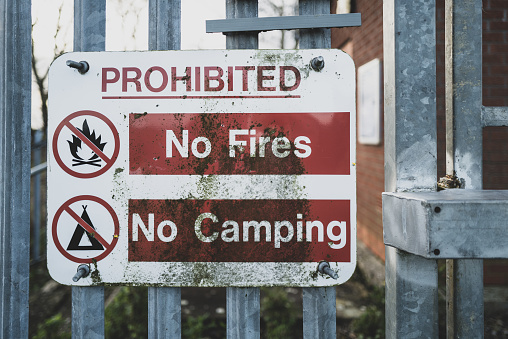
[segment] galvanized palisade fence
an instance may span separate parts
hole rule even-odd
[[[447,259],[447,338],[482,338],[484,334],[483,275],[483,259],[508,258],[506,221],[508,216],[508,191],[482,191],[482,127],[487,126],[508,126],[508,107],[482,107],[482,0],[446,1],[446,77],[447,173],[451,175],[455,173],[463,188],[436,193],[436,63],[435,0],[419,0],[408,3],[398,0],[384,0],[385,123],[385,191],[383,198],[383,218],[386,249],[386,334],[388,338],[438,338],[438,276],[437,259]]]
[[[1,169],[0,174],[0,270],[2,277],[0,284],[1,310],[0,325],[2,338],[28,338],[28,298],[30,223],[30,131],[31,109],[30,104],[31,82],[31,38],[31,0],[1,0],[0,5],[3,20],[0,33],[1,56],[0,89],[2,104],[0,114],[1,137],[0,142]],[[227,288],[227,338],[260,338],[260,288]],[[72,338],[104,338],[104,287],[72,287]],[[335,287],[303,288],[304,338],[336,338]],[[149,287],[149,338],[181,338],[181,288]],[[106,0],[74,0],[74,51],[103,51],[105,47]],[[149,0],[149,46],[150,50],[180,49],[180,0]],[[323,27],[359,25],[358,20],[352,24],[346,19],[343,23],[322,24],[311,26],[321,20],[316,15],[329,14],[329,0],[300,0],[300,15],[307,16],[305,24],[298,24],[293,28],[294,22],[282,21],[284,29],[303,28],[300,33],[300,48],[330,48],[330,30]],[[227,19],[257,17],[257,0],[226,0]],[[267,29],[266,25],[256,31],[230,33],[227,37],[227,49],[256,49],[258,45],[258,31]],[[33,174],[39,174],[45,168],[43,164],[32,170]]]

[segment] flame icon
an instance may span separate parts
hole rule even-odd
[[[81,140],[73,134],[72,137],[72,142],[68,140],[70,151],[74,159],[72,159],[73,163],[72,166],[90,165],[92,166],[101,167],[101,162],[102,160],[94,151],[87,147],[83,148]],[[103,151],[106,144],[106,142],[101,142],[101,137],[100,135],[96,137],[95,130],[91,132],[86,119],[85,118],[81,129],[77,129],[101,151]]]

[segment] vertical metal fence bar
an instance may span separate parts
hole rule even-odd
[[[386,273],[386,338],[438,338],[438,322],[437,261],[424,258],[387,246],[385,259]]]
[[[227,339],[255,339],[260,338],[260,288],[239,288],[231,287],[226,290],[227,300]],[[226,16],[228,19],[253,17],[258,17],[258,0],[226,0]],[[258,49],[258,32],[241,33],[234,33],[226,35],[226,49]]]
[[[181,289],[169,287],[148,287],[148,337],[157,339],[161,338],[174,339],[181,338]],[[181,47],[181,0],[149,0],[149,50],[179,50]]]
[[[181,0],[149,0],[149,50],[181,50]]]
[[[312,288],[303,288],[303,337],[308,339],[313,338],[329,339],[336,338],[336,291],[334,286],[330,287]]]
[[[181,288],[159,287],[148,287],[148,337],[156,339],[166,338],[168,339],[181,338]]]
[[[304,29],[300,30],[300,38],[299,42],[300,48],[305,49],[327,48],[331,48],[331,30],[320,28],[318,29]],[[299,15],[306,15],[330,14],[330,5],[329,1],[323,0],[299,0]]]
[[[226,15],[227,19],[241,18],[258,17],[258,0],[226,0]],[[258,49],[258,32],[242,32],[240,33],[228,33],[226,37],[226,49]]]
[[[336,292],[335,287],[323,287],[319,288],[303,288],[303,334],[305,339],[313,339],[336,338]],[[299,45],[302,49],[331,48],[331,33],[330,29],[302,29],[300,32],[300,38]],[[299,0],[299,15],[305,15],[330,14],[330,4],[328,0]]]
[[[30,205],[31,113],[31,3],[27,0],[1,0],[0,5],[1,18],[0,23],[0,48],[2,52],[0,70],[0,108],[0,219],[0,338],[28,338],[28,320],[30,233]]]
[[[385,190],[390,192],[399,191],[431,191],[436,189],[437,154],[436,143],[436,61],[435,0],[416,0],[409,3],[402,0],[385,0],[383,11],[384,68],[385,86],[384,90],[385,136]],[[386,247],[386,337],[391,338],[408,338],[413,337],[438,338],[438,291],[437,264],[435,260],[427,260],[390,247]]]
[[[4,173],[8,169],[3,167],[5,156],[6,138],[0,137],[0,221],[0,334],[5,336],[4,325],[4,314],[8,314],[4,311],[8,307],[4,292],[6,289],[4,277],[7,267],[4,262],[7,258],[4,252],[6,239],[5,225],[5,208],[7,205],[5,202],[5,187]],[[7,6],[7,0],[0,0],[0,18],[3,18],[0,22],[0,50],[2,51],[0,54],[0,94],[3,98],[5,94],[5,83],[6,79],[5,64],[5,52],[2,52],[6,49],[5,42],[5,10]],[[5,116],[6,108],[2,99],[0,99],[0,136],[4,136],[7,126]]]
[[[72,338],[104,338],[104,287],[72,287]],[[105,42],[106,0],[74,0],[74,51],[105,51]]]
[[[42,204],[41,197],[41,177],[40,173],[36,173],[33,178],[33,202],[34,206],[33,221],[33,237],[32,242],[33,246],[32,251],[32,260],[37,263],[40,259],[40,238],[41,216],[41,208]],[[34,139],[35,149],[33,152],[33,160],[36,165],[39,165],[41,162],[41,151],[43,134],[42,130],[37,130],[34,134]]]
[[[76,338],[97,339],[104,338],[104,298],[103,287],[72,287],[72,338]]]
[[[465,189],[482,189],[482,120],[481,116],[482,100],[482,0],[457,1],[446,0],[445,4],[446,8],[446,31],[445,40],[446,48],[447,124],[453,124],[447,127],[447,140],[448,146],[447,173],[453,174],[454,170]],[[483,274],[483,260],[477,259],[447,261],[447,338],[482,338],[484,331]]]
[[[260,339],[260,288],[227,288],[226,292],[227,303],[226,301],[227,313],[227,338],[230,339]]]

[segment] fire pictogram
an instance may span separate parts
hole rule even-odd
[[[107,117],[100,113],[93,111],[78,111],[67,116],[58,126],[55,131],[52,145],[54,157],[59,166],[67,173],[78,178],[91,178],[96,177],[104,173],[111,167],[118,157],[120,144],[118,132],[115,126]]]
[[[103,160],[93,151],[82,142],[76,135],[72,134],[72,142],[68,140],[70,151],[73,157],[73,162],[72,166],[90,165],[92,166],[101,167]],[[91,132],[86,119],[85,118],[82,128],[78,130],[94,144],[100,151],[104,151],[104,146],[108,143],[104,142],[101,142],[101,134],[96,137],[95,129]]]

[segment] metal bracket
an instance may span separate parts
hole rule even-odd
[[[439,192],[393,193],[383,193],[383,212],[384,238],[385,244],[426,258],[467,259],[481,258],[485,259],[498,258],[508,258],[508,223],[508,191],[449,189]]]
[[[289,16],[282,17],[242,18],[215,20],[206,20],[206,33],[212,33],[256,32],[275,30],[313,29],[318,28],[333,28],[344,27],[361,26],[361,13],[352,13],[348,14],[331,14],[311,15]]]
[[[488,126],[508,126],[508,107],[492,107],[482,106],[482,118],[483,126],[487,127]]]

